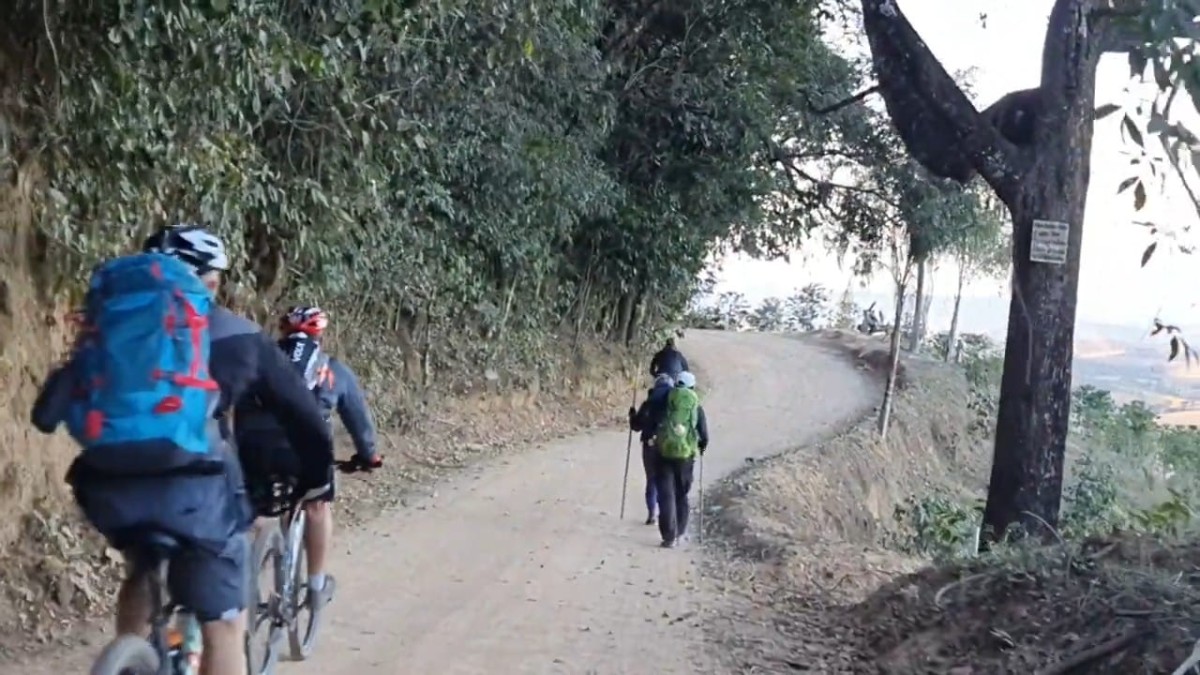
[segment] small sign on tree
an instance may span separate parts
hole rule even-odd
[[[1029,259],[1033,262],[1054,264],[1061,265],[1066,264],[1069,250],[1069,224],[1065,222],[1044,220],[1033,220]]]

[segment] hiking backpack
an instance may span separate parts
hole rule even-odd
[[[81,333],[70,362],[75,388],[65,419],[68,432],[82,447],[81,462],[97,472],[120,476],[151,475],[187,469],[216,470],[223,465],[219,444],[213,443],[213,414],[219,399],[219,387],[207,370],[210,353],[209,316],[214,303],[209,290],[189,266],[173,257],[153,252],[120,257],[101,264],[93,270],[82,314]]]
[[[677,387],[668,394],[665,414],[657,434],[657,446],[662,457],[669,459],[691,459],[699,450],[699,434],[697,429],[699,404],[699,395],[692,389],[684,387]]]
[[[333,388],[333,376],[330,357],[326,354],[317,341],[303,334],[284,337],[278,344],[301,375],[307,388],[317,396],[319,401],[322,397],[322,393]],[[321,410],[328,416],[331,411]]]

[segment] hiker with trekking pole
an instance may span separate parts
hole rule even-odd
[[[694,479],[694,473],[697,460],[702,464],[709,439],[705,414],[695,389],[696,379],[692,372],[682,371],[675,380],[674,387],[667,391],[660,404],[650,405],[650,399],[642,405],[647,411],[645,418],[640,418],[634,410],[630,417],[631,433],[635,426],[652,430],[644,447],[648,470],[648,478],[652,479],[658,507],[658,522],[663,548],[673,548],[686,533],[689,515],[689,495]]]
[[[666,400],[675,385],[672,376],[663,373],[655,379],[654,385],[648,392],[646,400],[637,408],[629,407],[630,447],[632,439],[632,432],[640,432],[643,468],[645,473],[645,501],[647,509],[646,525],[653,525],[656,521],[657,493],[655,470],[658,462],[658,453],[651,441],[666,410]],[[627,468],[628,470],[629,447],[627,447]]]

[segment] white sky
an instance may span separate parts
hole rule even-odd
[[[1164,195],[1152,188],[1148,205],[1140,214],[1134,211],[1129,193],[1116,195],[1116,186],[1131,173],[1126,154],[1131,148],[1119,136],[1119,114],[1101,120],[1096,127],[1084,239],[1078,313],[1080,320],[1147,327],[1155,316],[1183,325],[1200,322],[1195,290],[1200,284],[1200,257],[1181,254],[1162,243],[1147,268],[1140,268],[1141,253],[1151,240],[1145,228],[1132,224],[1135,219],[1186,227],[1196,221],[1196,214],[1178,185],[1169,186]],[[974,68],[973,85],[980,109],[1007,92],[1038,85],[1044,27],[1053,0],[900,0],[901,7],[932,50],[951,73]],[[836,260],[815,243],[790,262],[768,262],[737,258],[724,261],[718,289],[744,292],[753,301],[768,296],[785,296],[806,282],[821,281],[839,295],[848,282],[849,273],[838,269]],[[1128,66],[1124,56],[1106,56],[1098,74],[1097,105],[1129,100]],[[1005,299],[1001,307],[1007,309],[1006,281],[974,284],[967,294]],[[937,296],[952,294],[955,270],[948,263],[939,271],[934,285]],[[1176,116],[1194,130],[1200,127],[1184,95],[1175,103]],[[868,287],[871,292],[889,293],[890,281],[885,271],[870,281]],[[1200,236],[1182,235],[1180,241],[1198,243]],[[986,28],[978,17],[987,12]]]

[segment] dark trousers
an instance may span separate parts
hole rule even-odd
[[[689,504],[688,495],[692,486],[694,474],[694,459],[668,459],[659,457],[655,471],[657,487],[657,495],[659,507],[659,529],[664,541],[674,541],[686,532],[689,514]]]
[[[646,443],[642,443],[642,460],[646,479],[645,492],[645,501],[649,518],[654,518],[657,504],[657,497],[656,476],[657,464],[659,460],[656,448]]]

